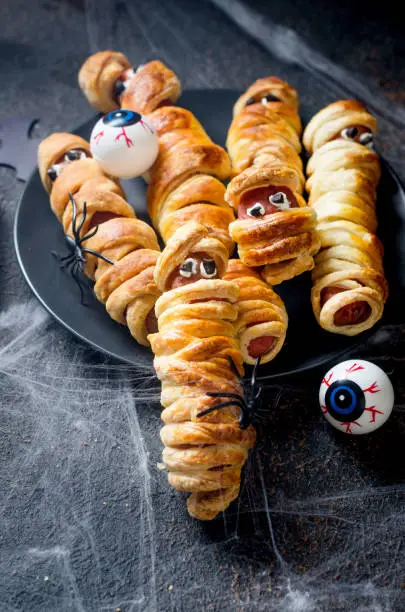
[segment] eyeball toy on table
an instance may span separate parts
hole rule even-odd
[[[392,384],[385,372],[373,363],[363,360],[355,360],[351,359],[340,363],[330,369],[323,379],[320,387],[319,398],[321,409],[327,421],[337,429],[345,433],[358,435],[369,433],[377,429],[387,421],[392,411],[394,403],[394,393]]]
[[[133,178],[145,174],[156,160],[159,148],[159,141],[157,133],[147,118],[134,111],[120,109],[111,112],[100,119],[93,128],[90,140],[91,154],[107,173],[117,178]]]

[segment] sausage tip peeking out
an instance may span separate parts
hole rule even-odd
[[[311,297],[314,313],[321,327],[331,332],[346,335],[355,335],[372,327],[382,316],[385,302],[388,295],[388,287],[383,268],[383,248],[375,233],[377,225],[376,208],[376,191],[381,172],[379,158],[372,148],[377,122],[362,103],[354,100],[342,100],[329,105],[316,114],[305,128],[303,141],[308,151],[312,156],[307,165],[307,190],[310,195],[309,203],[317,214],[317,227],[321,242],[321,250],[315,258],[315,267],[312,274],[313,284]]]
[[[307,205],[302,195],[304,185],[303,166],[300,156],[301,146],[300,140],[301,124],[298,113],[298,98],[295,89],[276,77],[267,77],[254,82],[235,104],[234,117],[228,133],[227,146],[232,163],[233,178],[227,188],[226,200],[237,212],[237,220],[230,225],[230,234],[237,244],[240,258],[247,266],[263,266],[263,278],[272,285],[280,283],[314,267],[313,256],[321,246],[315,229],[316,215]]]
[[[218,394],[244,396],[239,377],[243,372],[242,357],[236,335],[235,322],[238,316],[238,285],[222,278],[228,263],[227,249],[217,240],[209,237],[209,229],[198,223],[191,221],[175,232],[168,241],[155,269],[155,282],[163,292],[155,307],[158,324],[158,332],[148,337],[155,355],[154,366],[162,385],[161,402],[164,408],[162,418],[165,424],[161,432],[161,438],[165,446],[163,460],[168,472],[169,483],[178,490],[190,493],[187,504],[190,515],[201,520],[211,520],[238,496],[242,467],[255,440],[255,432],[252,426],[240,429],[240,407],[232,402],[224,408]],[[221,410],[209,410],[220,403]]]

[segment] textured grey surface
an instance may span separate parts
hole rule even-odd
[[[220,520],[203,525],[188,518],[182,496],[169,489],[157,465],[160,460],[158,386],[151,371],[141,371],[110,361],[77,342],[43,311],[31,296],[18,270],[11,239],[14,209],[24,187],[9,169],[0,168],[0,381],[1,403],[0,436],[0,609],[8,611],[191,610],[404,610],[404,436],[404,343],[402,327],[384,328],[357,356],[369,357],[394,374],[398,405],[388,425],[372,436],[357,440],[337,434],[322,420],[315,395],[320,373],[268,390],[268,404],[274,409],[259,431],[257,447],[249,462],[241,498]],[[1,2],[0,76],[3,85],[0,123],[12,114],[42,118],[35,135],[44,136],[54,130],[69,130],[92,115],[75,82],[78,69],[86,54],[109,45],[121,50],[137,63],[158,56],[179,72],[185,88],[220,87],[243,88],[255,78],[271,72],[291,81],[299,90],[303,103],[319,108],[332,97],[324,83],[295,63],[284,63],[248,37],[215,6],[183,0],[117,3],[106,0],[29,2],[29,0]],[[359,36],[356,22],[348,26],[342,7],[324,22],[321,10],[299,11],[292,6],[286,18],[284,3],[255,7],[303,35],[326,57],[350,72],[354,61],[368,88],[381,87],[400,103],[403,72],[395,70],[403,55],[403,43],[395,37],[395,55],[387,50],[384,37],[366,25],[367,38]],[[381,142],[387,156],[402,173],[403,131],[384,118],[381,122]],[[324,40],[312,34],[326,29]],[[340,55],[335,48],[338,42],[346,50]],[[32,202],[33,228],[36,207]],[[393,79],[402,79],[395,89]]]

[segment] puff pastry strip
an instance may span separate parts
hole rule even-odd
[[[388,288],[383,269],[383,248],[375,234],[377,223],[375,208],[376,190],[381,173],[378,155],[371,148],[377,125],[376,120],[360,102],[352,100],[337,101],[321,110],[310,122],[304,132],[304,145],[312,155],[307,166],[307,190],[310,194],[309,203],[316,210],[318,218],[318,229],[321,239],[321,250],[315,258],[315,267],[312,274],[313,284],[311,297],[314,313],[320,325],[330,332],[348,335],[355,335],[371,327],[381,318],[388,293]]]
[[[228,230],[230,222],[234,220],[233,210],[225,201],[225,188],[221,181],[227,179],[230,173],[230,161],[225,151],[210,139],[201,125],[190,111],[173,105],[179,97],[181,89],[177,76],[157,59],[140,67],[135,71],[131,68],[128,60],[121,54],[110,51],[105,51],[89,56],[79,72],[79,83],[89,102],[98,109],[105,112],[119,106],[147,115],[159,134],[160,140],[160,151],[156,163],[148,174],[149,186],[147,198],[149,214],[156,229],[166,242],[176,230],[190,220],[203,222],[231,253],[234,245]]]
[[[255,440],[255,432],[251,426],[244,430],[240,429],[238,421],[239,409],[234,406],[225,407],[199,418],[199,413],[219,402],[218,398],[207,396],[207,392],[226,393],[243,393],[238,380],[227,359],[231,358],[242,374],[242,357],[238,345],[234,323],[238,316],[237,302],[239,290],[236,283],[217,278],[193,280],[192,275],[187,284],[175,286],[183,261],[198,261],[200,254],[215,261],[217,273],[221,275],[227,264],[227,251],[219,241],[210,237],[208,228],[194,222],[190,222],[172,235],[155,268],[155,281],[163,294],[156,303],[159,331],[148,337],[155,355],[154,366],[162,385],[161,403],[164,408],[162,418],[165,424],[161,432],[161,438],[165,446],[163,457],[170,484],[178,490],[190,493],[187,503],[189,514],[201,520],[211,520],[237,497],[240,487],[241,469]]]
[[[224,280],[232,281],[239,287],[238,308],[238,317],[235,323],[238,338],[244,362],[254,366],[257,356],[261,356],[261,364],[271,361],[280,351],[285,341],[288,319],[284,304],[281,299],[262,279],[256,271],[248,267],[239,260],[230,259]]]
[[[298,113],[298,100],[296,90],[286,83],[274,77],[267,77],[252,84],[234,105],[234,117],[228,133],[227,147],[232,163],[233,178],[227,188],[226,199],[236,211],[238,219],[230,225],[230,235],[237,242],[240,259],[248,266],[264,266],[262,273],[265,280],[273,286],[314,267],[313,256],[321,246],[316,230],[316,214],[307,205],[302,196],[304,181],[302,162],[299,155],[301,148],[300,140],[301,124]]]
[[[148,345],[147,335],[155,329],[154,305],[160,294],[153,277],[154,268],[159,254],[159,246],[153,229],[135,217],[134,211],[127,201],[119,183],[106,175],[96,161],[92,159],[88,143],[76,135],[56,132],[41,142],[38,151],[38,163],[42,181],[49,194],[52,209],[62,224],[66,234],[72,235],[72,208],[68,192],[73,194],[77,207],[77,227],[82,222],[84,203],[87,208],[86,218],[81,230],[81,236],[85,235],[94,227],[99,226],[96,235],[86,241],[83,245],[103,255],[114,262],[113,266],[91,255],[87,254],[84,269],[87,276],[96,282],[94,288],[97,298],[104,304],[111,317],[118,322],[128,326],[132,335],[140,344]]]

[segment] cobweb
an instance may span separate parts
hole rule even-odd
[[[151,369],[126,366],[92,351],[55,323],[24,286],[11,247],[12,221],[19,188],[6,169],[0,169],[0,268],[2,308],[0,315],[0,382],[1,404],[0,438],[1,526],[0,587],[1,609],[12,611],[113,611],[202,610],[207,611],[272,610],[286,612],[339,611],[379,612],[404,609],[405,569],[404,565],[405,495],[403,450],[404,430],[404,327],[385,327],[355,356],[372,359],[393,376],[398,400],[394,415],[382,430],[360,439],[339,435],[323,420],[316,401],[318,374],[267,388],[267,408],[258,431],[258,443],[247,466],[240,498],[220,519],[205,525],[188,518],[183,497],[169,488],[161,464],[159,385]],[[195,3],[193,20],[187,1],[142,3],[85,0],[85,11],[74,8],[78,3],[59,3],[55,9],[55,32],[38,28],[39,56],[27,69],[26,75],[42,85],[42,97],[28,96],[23,103],[34,112],[41,102],[48,131],[79,124],[88,110],[76,88],[75,75],[84,54],[112,45],[140,63],[157,56],[180,72],[186,87],[243,87],[260,75],[273,72],[293,82],[303,92],[310,90],[319,107],[329,101],[323,83],[292,62],[285,64],[247,39],[210,4]],[[392,156],[401,136],[386,117],[383,145],[390,141]],[[57,44],[59,19],[75,45],[63,49]],[[44,49],[62,67],[58,78],[47,69]],[[10,83],[9,101],[17,100],[24,81]],[[207,47],[207,34],[219,41],[214,51]],[[4,19],[10,39],[14,22]],[[44,22],[50,8],[42,7]]]

